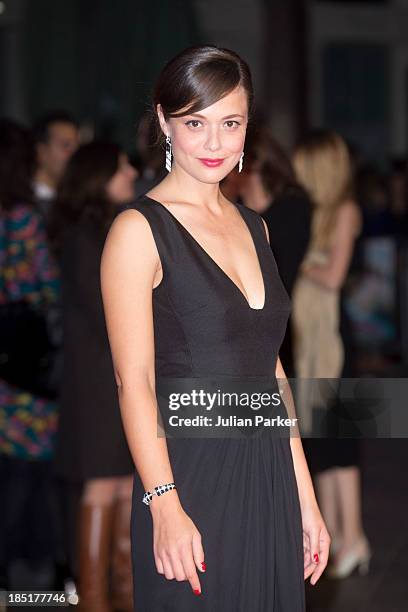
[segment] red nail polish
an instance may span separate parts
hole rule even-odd
[[[202,566],[202,568],[205,572],[206,570],[206,566],[205,562],[202,562],[201,564]]]
[[[201,593],[201,591],[197,589],[193,589],[195,590],[193,591],[195,595],[200,595]]]
[[[316,552],[313,557],[313,559],[317,564],[319,561],[319,556]]]

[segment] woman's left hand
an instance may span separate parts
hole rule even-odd
[[[304,559],[304,580],[311,576],[310,583],[314,586],[325,569],[328,562],[330,543],[330,537],[316,502],[302,507],[301,511],[302,515],[303,537]]]

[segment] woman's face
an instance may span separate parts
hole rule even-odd
[[[172,144],[173,161],[175,168],[179,167],[192,177],[204,183],[218,183],[236,166],[243,150],[248,119],[248,111],[247,96],[242,86],[237,88],[210,106],[201,111],[165,121],[159,104],[158,112],[161,125],[165,135],[170,135]]]
[[[110,200],[116,204],[122,204],[133,200],[135,196],[134,187],[134,182],[138,174],[136,170],[129,162],[126,154],[122,153],[119,157],[118,169],[107,184],[107,193]]]

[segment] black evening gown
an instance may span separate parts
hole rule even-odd
[[[197,570],[203,595],[195,596],[188,581],[169,580],[157,572],[153,551],[153,527],[150,509],[141,501],[145,489],[136,471],[134,479],[131,530],[135,612],[189,612],[196,610],[211,612],[303,612],[305,608],[303,569],[303,545],[300,507],[289,438],[264,436],[256,438],[167,438],[168,451],[175,481],[182,506],[200,531],[207,568],[205,573]],[[246,223],[255,245],[265,286],[265,304],[263,309],[252,309],[241,291],[166,207],[147,196],[143,196],[132,206],[147,218],[157,246],[163,269],[163,280],[153,291],[156,384],[163,377],[262,377],[275,380],[275,366],[290,311],[290,300],[282,282],[259,215],[239,204],[237,208]]]

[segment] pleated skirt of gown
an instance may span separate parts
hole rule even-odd
[[[179,485],[180,500],[185,511],[192,519],[201,534],[207,569],[205,574],[197,570],[203,594],[195,597],[189,583],[170,580],[157,572],[153,552],[152,516],[149,508],[142,503],[143,487],[136,473],[134,483],[132,550],[135,582],[134,593],[136,612],[189,612],[194,609],[210,612],[304,612],[303,549],[300,511],[289,440],[264,438],[255,440],[231,439],[168,440],[175,480]]]

